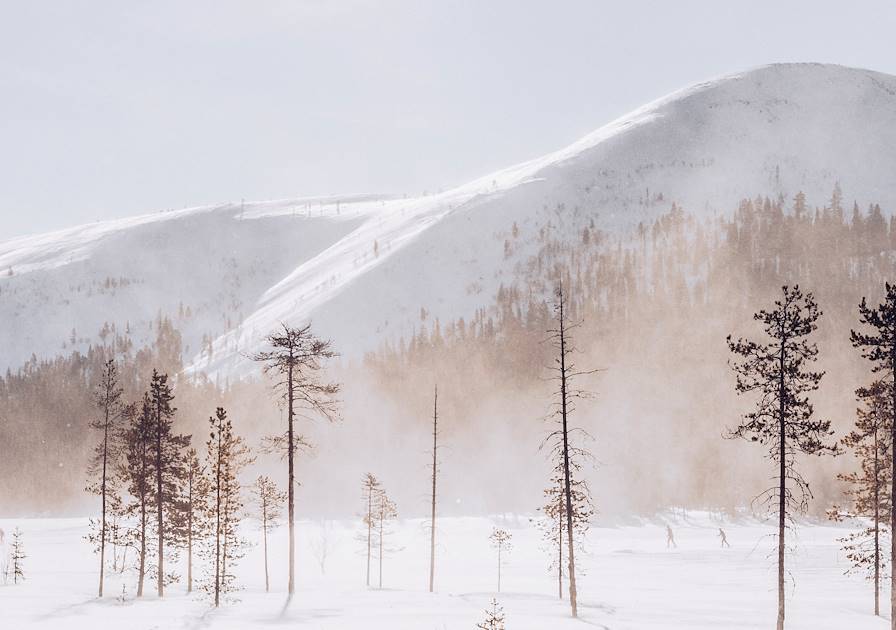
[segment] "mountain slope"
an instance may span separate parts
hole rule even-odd
[[[672,200],[698,213],[729,212],[743,196],[806,193],[813,203],[822,203],[838,181],[849,200],[881,203],[887,211],[896,206],[896,188],[890,186],[896,162],[896,77],[863,70],[814,64],[789,64],[764,67],[687,88],[643,107],[595,131],[569,147],[436,195],[411,199],[355,196],[222,205],[149,215],[0,243],[0,315],[7,324],[0,334],[0,363],[16,367],[32,353],[46,355],[91,341],[106,321],[140,338],[150,336],[150,321],[160,313],[178,316],[194,371],[230,374],[250,369],[244,357],[277,322],[313,320],[318,333],[335,339],[340,352],[356,357],[386,338],[396,339],[420,324],[422,307],[434,318],[466,316],[490,301],[499,284],[511,280],[515,265],[534,250],[538,229],[550,224],[553,229],[577,230],[591,222],[604,229],[623,230],[667,210]],[[521,234],[508,253],[503,244],[515,222]]]

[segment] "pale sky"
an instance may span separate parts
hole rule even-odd
[[[822,61],[896,73],[896,2],[861,2],[580,1],[322,0],[90,1],[0,0],[0,240],[97,220],[207,203],[360,192],[416,193],[446,188],[561,147],[643,103],[695,82],[776,61]]]

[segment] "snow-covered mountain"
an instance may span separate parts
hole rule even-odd
[[[151,337],[151,322],[160,314],[171,316],[184,334],[192,370],[233,374],[250,368],[245,357],[278,322],[313,320],[317,333],[334,339],[341,353],[355,357],[386,339],[409,334],[421,321],[421,307],[432,317],[463,317],[491,301],[498,286],[512,278],[514,264],[532,250],[537,230],[548,223],[572,226],[591,220],[604,229],[625,229],[668,209],[672,200],[698,213],[728,212],[745,196],[806,193],[812,203],[822,204],[838,181],[848,201],[879,202],[887,212],[896,207],[896,77],[864,70],[817,64],[772,65],[706,82],[666,96],[604,126],[567,148],[435,195],[414,198],[354,195],[220,205],[162,212],[0,242],[0,367],[17,367],[33,353],[43,357],[92,342],[107,322],[139,339]],[[515,222],[522,234],[509,256],[502,246]]]

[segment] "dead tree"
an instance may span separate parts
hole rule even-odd
[[[511,533],[503,529],[495,528],[489,538],[493,546],[497,551],[497,593],[501,592],[502,559],[503,553],[508,552],[512,549],[511,541],[512,537]]]
[[[431,535],[430,544],[430,559],[429,592],[434,592],[435,558],[436,511],[437,490],[438,454],[438,389],[436,384],[434,391],[434,398],[432,422],[432,433],[433,439],[431,473],[431,508],[430,531]]]
[[[845,494],[851,505],[847,509],[836,505],[828,512],[833,520],[859,519],[868,525],[839,539],[855,571],[865,572],[874,584],[874,610],[876,616],[880,614],[880,588],[882,571],[886,564],[882,554],[881,536],[888,536],[886,524],[891,502],[889,486],[892,471],[890,462],[892,410],[885,383],[877,381],[869,387],[857,389],[857,396],[864,405],[857,410],[856,428],[840,440],[844,447],[853,450],[860,470],[838,474],[838,479],[848,484]]]
[[[381,487],[379,481],[370,473],[366,473],[362,481],[362,496],[365,508],[365,513],[363,519],[363,523],[366,527],[366,586],[370,588],[370,575],[373,544],[373,529],[375,520],[374,505],[377,495]]]
[[[89,424],[91,428],[102,432],[101,439],[95,450],[89,473],[99,478],[87,488],[92,492],[99,495],[101,499],[101,510],[98,545],[100,558],[98,597],[103,597],[105,566],[105,553],[107,541],[107,505],[111,488],[111,473],[119,454],[120,430],[119,424],[122,417],[122,390],[119,384],[119,379],[114,360],[110,359],[104,365],[100,382],[94,395],[94,400],[100,412],[99,418]]]
[[[578,377],[594,374],[597,370],[581,371],[576,368],[572,355],[576,350],[571,338],[571,333],[581,323],[570,324],[567,300],[561,279],[558,283],[555,294],[556,298],[554,308],[556,327],[548,330],[548,339],[555,353],[551,379],[557,386],[553,408],[548,417],[556,426],[549,434],[541,446],[548,448],[551,459],[557,461],[562,475],[562,499],[564,506],[567,533],[574,531],[574,489],[578,483],[574,477],[579,459],[590,456],[584,448],[576,445],[577,438],[590,437],[583,428],[571,426],[571,416],[575,409],[576,400],[590,397],[590,392],[575,387],[574,382]],[[567,535],[567,569],[571,615],[577,618],[577,591],[575,561],[575,544],[572,536]]]
[[[785,531],[794,513],[804,513],[812,496],[808,484],[796,468],[795,458],[798,453],[819,455],[836,452],[835,446],[825,443],[832,434],[829,421],[813,419],[813,407],[807,395],[817,389],[824,373],[811,371],[809,367],[817,358],[817,346],[807,339],[816,329],[820,313],[811,293],[803,294],[798,287],[783,286],[781,298],[775,301],[773,310],[760,310],[753,319],[761,323],[768,340],[764,342],[727,338],[729,348],[739,359],[731,364],[736,376],[736,393],[752,395],[755,400],[755,410],[746,414],[740,424],[729,433],[729,437],[757,442],[768,448],[767,457],[777,464],[776,485],[762,492],[754,501],[764,505],[778,517],[777,545],[778,601],[777,629],[783,630],[785,614]]]
[[[266,476],[259,476],[255,481],[252,487],[252,495],[261,527],[263,538],[263,546],[265,577],[265,590],[269,593],[270,587],[268,555],[268,536],[270,531],[278,526],[282,513],[282,507],[286,500],[286,494],[280,491],[273,480]]]
[[[864,297],[859,305],[860,323],[873,329],[870,334],[851,331],[851,343],[861,351],[863,357],[872,362],[872,373],[880,375],[879,380],[885,384],[885,395],[889,402],[892,410],[891,417],[896,418],[896,284],[885,283],[885,300],[876,308],[870,307]],[[896,498],[896,420],[890,425],[890,469],[894,474],[890,474],[890,498]],[[896,630],[896,583],[891,579],[891,629]],[[896,501],[890,500],[890,533],[896,532]],[[896,567],[896,545],[891,544],[890,568]]]
[[[275,387],[281,394],[287,410],[287,425],[286,434],[275,438],[272,443],[285,454],[288,462],[287,505],[289,537],[288,564],[288,591],[290,598],[295,592],[295,506],[294,494],[295,484],[294,461],[297,448],[304,442],[295,432],[295,421],[297,414],[306,417],[318,416],[332,422],[339,418],[336,397],[340,390],[339,384],[325,382],[320,378],[324,362],[338,356],[332,349],[330,340],[320,340],[312,334],[310,324],[296,329],[282,323],[282,331],[272,333],[266,338],[271,349],[257,353],[252,359],[262,364],[264,373],[275,376]]]

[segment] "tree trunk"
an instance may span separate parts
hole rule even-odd
[[[500,595],[501,589],[501,555],[502,547],[499,542],[498,549],[498,574],[497,591]]]
[[[382,587],[383,565],[384,546],[383,545],[383,536],[384,516],[382,511],[380,515],[379,536],[379,556],[378,560],[379,568],[379,572],[378,587],[381,591]]]
[[[896,529],[896,345],[891,349],[890,366],[893,382],[891,388],[893,407],[893,414],[891,424],[891,468],[890,475],[891,479],[890,510],[890,530],[892,538]],[[896,630],[896,581],[891,580],[891,630]],[[896,567],[896,544],[891,544],[891,550],[890,567]]]
[[[366,583],[366,587],[370,587],[371,552],[372,534],[372,497],[373,489],[369,487],[368,492],[367,533],[367,560]]]
[[[160,599],[164,594],[164,538],[163,505],[162,464],[161,414],[161,410],[157,408],[156,416],[156,488],[158,541],[157,558],[157,566],[158,570],[157,583],[157,592]]]
[[[436,492],[437,470],[437,404],[438,394],[436,385],[434,391],[433,433],[432,483],[431,504],[431,529],[430,562],[429,592],[433,592],[434,588],[434,570],[435,548],[436,508]]]
[[[192,467],[191,467],[188,480],[188,499],[187,544],[187,593],[191,593],[193,584],[192,569],[193,516],[193,511],[194,507],[193,502],[193,488],[194,480]]]
[[[222,431],[219,420],[217,429],[218,433],[218,440],[216,468],[216,529],[215,542],[216,546],[215,565],[214,604],[218,608],[220,601],[221,575],[220,563],[221,559],[221,478],[222,473],[221,468],[221,457]]]
[[[880,544],[879,537],[880,515],[880,506],[879,499],[880,483],[879,462],[878,431],[876,427],[874,437],[874,546],[874,612],[875,616],[879,616],[880,582]]]
[[[562,288],[559,298],[560,332],[560,364],[561,386],[561,410],[563,445],[563,455],[565,484],[564,489],[565,495],[567,528],[569,593],[572,617],[577,617],[577,598],[574,553],[573,536],[571,479],[569,455],[567,395],[567,377],[565,359],[566,345]]]
[[[559,599],[563,600],[563,581],[562,577],[563,555],[563,538],[562,534],[563,530],[563,512],[561,508],[558,513],[559,518],[558,527],[558,587]]]
[[[294,393],[293,370],[293,349],[290,347],[289,365],[287,379],[288,403],[288,533],[289,537],[288,548],[288,594],[290,598],[295,593],[295,534],[294,511]]]
[[[101,490],[101,529],[100,552],[100,569],[98,593],[98,597],[103,598],[104,578],[104,562],[106,542],[106,504],[107,482],[108,437],[109,415],[109,391],[106,387],[104,434],[103,439],[103,452],[102,467]]]
[[[778,491],[779,495],[778,544],[778,605],[777,630],[783,630],[785,615],[785,590],[784,581],[785,577],[784,558],[784,551],[786,500],[786,425],[784,393],[785,393],[784,373],[785,359],[786,337],[782,337],[779,361],[779,389],[778,393],[779,403],[779,486]]]
[[[270,589],[269,584],[268,544],[268,540],[267,536],[268,530],[267,503],[267,498],[265,497],[262,502],[263,518],[263,542],[264,558],[265,580],[265,589],[268,593]]]

